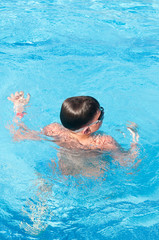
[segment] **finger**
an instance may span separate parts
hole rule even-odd
[[[129,127],[127,127],[128,131],[132,132],[132,129]]]
[[[20,91],[19,94],[22,98],[24,96],[24,92],[22,91]]]
[[[14,98],[12,97],[7,97],[8,100],[14,102]]]
[[[137,143],[139,140],[139,134],[137,132],[136,139]]]
[[[24,97],[24,92],[20,91],[22,92],[19,92],[19,96],[18,96],[20,101],[23,101]]]
[[[12,92],[11,97],[13,100],[14,98],[14,94]]]
[[[19,92],[16,92],[15,95],[15,97],[18,97],[19,96]]]
[[[30,99],[31,94],[30,96],[29,92],[27,95],[26,102],[28,103]]]
[[[127,128],[132,135],[134,141],[135,138],[135,134],[133,130],[129,128]]]

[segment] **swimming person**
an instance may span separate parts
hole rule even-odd
[[[104,116],[104,108],[100,106],[99,102],[95,98],[88,96],[77,96],[68,98],[63,102],[60,113],[60,118],[62,125],[57,123],[52,123],[44,127],[41,132],[34,131],[30,130],[23,124],[19,124],[20,128],[14,133],[17,140],[22,139],[32,139],[36,140],[40,139],[39,134],[43,134],[47,136],[52,137],[59,146],[65,147],[71,149],[81,149],[100,150],[110,152],[114,152],[115,155],[128,153],[132,153],[136,148],[139,136],[135,128],[135,124],[131,124],[126,128],[129,130],[133,137],[130,149],[126,151],[116,142],[112,136],[107,135],[95,134],[96,131],[101,127]],[[14,120],[17,124],[21,118],[22,119],[26,113],[26,106],[31,98],[29,93],[25,99],[24,92],[21,91],[11,95],[8,99],[13,102],[16,115]]]

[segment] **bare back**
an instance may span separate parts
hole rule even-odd
[[[74,149],[84,149],[101,150],[108,151],[117,150],[118,148],[118,146],[116,142],[111,136],[105,135],[95,134],[97,135],[91,135],[88,140],[88,141],[83,142],[79,141],[70,134],[70,131],[65,128],[61,125],[57,123],[53,123],[49,125],[48,125],[43,129],[43,133],[47,136],[53,137],[58,145],[64,147]]]

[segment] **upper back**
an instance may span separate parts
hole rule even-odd
[[[70,135],[70,131],[65,128],[61,125],[57,123],[53,123],[49,125],[48,125],[43,129],[43,133],[48,136],[53,137],[56,143],[60,146],[73,149],[89,149],[96,150],[111,151],[117,149],[117,147],[118,147],[116,142],[111,136],[107,135],[99,135],[101,134],[92,135],[89,140],[88,143],[79,141],[75,138],[74,138]]]

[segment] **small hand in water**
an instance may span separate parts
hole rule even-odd
[[[28,104],[28,103],[30,99],[30,94],[27,94],[26,100],[24,97],[24,92],[22,91],[19,92],[16,92],[14,96],[14,94],[11,94],[11,97],[8,97],[8,100],[12,101],[14,104],[15,105],[23,105],[23,106]]]
[[[26,99],[24,96],[24,92],[23,91],[17,92],[16,91],[15,95],[13,94],[12,93],[10,97],[8,97],[8,100],[12,101],[14,105],[15,112],[23,112],[24,110],[24,106],[27,105],[30,99],[30,94],[27,94],[27,95]]]
[[[137,143],[139,139],[138,128],[137,124],[133,122],[129,122],[129,124],[127,124],[127,128],[132,135],[133,139],[133,142],[136,143]]]

